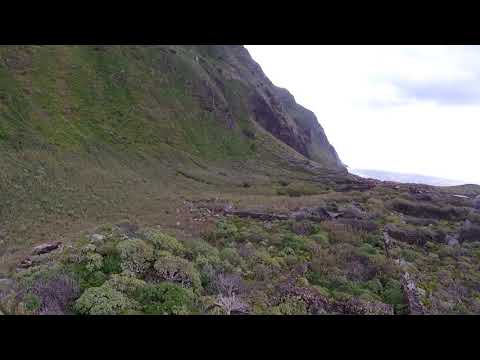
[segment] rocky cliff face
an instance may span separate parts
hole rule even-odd
[[[183,135],[190,130],[196,132],[202,118],[215,118],[219,125],[231,130],[242,130],[237,133],[227,132],[231,137],[252,138],[256,129],[248,129],[255,121],[276,138],[306,157],[327,167],[342,168],[342,164],[313,113],[298,105],[290,93],[273,85],[243,46],[5,46],[0,49],[0,113],[0,140],[18,149],[43,144],[48,147],[85,147],[107,143],[128,143],[132,141],[146,143],[173,142],[171,138],[179,138],[184,150],[191,151],[192,140]],[[210,128],[203,146],[218,139],[219,130]],[[179,130],[171,123],[177,123],[188,129]],[[191,117],[192,124],[184,120]],[[232,139],[238,143],[246,140]],[[132,131],[138,134],[132,137]]]
[[[210,50],[215,52],[218,59],[223,61],[218,75],[214,76],[215,82],[222,83],[221,77],[234,78],[240,81],[249,88],[248,101],[248,106],[250,117],[278,139],[290,146],[304,156],[314,161],[333,167],[344,168],[335,150],[328,140],[314,113],[298,104],[288,90],[277,87],[267,78],[261,68],[251,57],[247,50],[241,46],[218,46]]]

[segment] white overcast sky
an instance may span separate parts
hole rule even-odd
[[[246,45],[249,52],[274,84],[288,89],[299,103],[314,112],[332,144],[345,164],[352,168],[374,169],[428,175],[480,184],[480,46],[367,46],[363,45],[347,46],[336,45],[300,46]]]

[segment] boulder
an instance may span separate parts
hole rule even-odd
[[[23,260],[22,260],[18,266],[21,269],[26,269],[31,267],[32,265],[33,267],[33,262],[31,258],[28,257]]]
[[[95,234],[97,233],[93,234],[89,238],[92,243],[98,243],[96,244],[103,242],[105,240],[105,236],[100,234]]]
[[[459,244],[458,237],[459,236],[453,235],[446,235],[446,239],[445,240],[447,244],[447,245],[451,246],[455,246],[455,245]]]
[[[366,212],[365,212],[354,204],[351,204],[342,209],[342,214],[340,215],[342,218],[357,219],[366,219],[368,216]]]
[[[319,206],[314,208],[303,208],[290,214],[290,218],[299,221],[304,220],[308,220],[316,222],[319,222],[331,219],[329,212],[323,207]]]
[[[48,253],[55,250],[59,248],[62,243],[63,242],[58,241],[57,242],[47,243],[39,245],[33,248],[32,253],[34,255],[39,255],[43,254]]]
[[[115,225],[115,231],[120,235],[122,235],[129,238],[133,238],[137,236],[138,235],[137,233],[140,227],[136,224],[131,223],[127,221],[125,221]]]
[[[480,210],[480,195],[479,195],[477,196],[476,196],[473,202],[473,205],[476,210]]]

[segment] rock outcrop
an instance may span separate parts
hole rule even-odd
[[[425,309],[421,302],[420,295],[420,291],[417,287],[415,282],[408,272],[405,272],[401,279],[402,288],[403,288],[409,311],[410,315],[425,315],[426,313]]]
[[[32,253],[34,255],[39,255],[48,253],[55,250],[59,248],[62,243],[60,241],[56,241],[58,242],[47,243],[36,246],[33,248]]]

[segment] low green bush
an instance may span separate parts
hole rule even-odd
[[[176,255],[181,255],[185,253],[185,246],[174,237],[156,230],[151,229],[146,232],[147,239],[151,241],[154,245],[155,249],[160,250],[164,250]]]
[[[154,268],[156,278],[161,281],[166,281],[183,284],[183,286],[190,287],[197,291],[201,290],[201,282],[200,275],[192,263],[187,260],[169,253],[165,252],[158,259],[155,263]]]
[[[400,282],[394,279],[389,279],[384,286],[384,290],[382,294],[382,298],[385,303],[390,304],[394,306],[395,313],[399,314],[405,312],[406,308],[406,304],[404,294]]]
[[[292,249],[295,253],[300,252],[308,251],[310,248],[311,243],[310,242],[308,238],[301,236],[290,234],[288,234],[283,237],[282,244],[283,249],[288,248]]]
[[[109,254],[103,258],[103,263],[102,272],[106,274],[117,274],[122,272],[121,261],[121,259],[120,254]]]
[[[154,258],[154,254],[153,247],[148,244],[144,241],[139,239],[129,239],[121,242],[117,245],[120,254],[122,270],[141,275],[145,273],[150,266]]]
[[[125,295],[109,286],[103,286],[99,287],[93,287],[86,290],[79,299],[75,302],[74,309],[78,314],[85,315],[120,315],[125,313],[130,310],[135,310],[139,308],[139,304]]]
[[[130,297],[134,296],[139,290],[148,285],[145,281],[138,279],[134,277],[123,274],[115,274],[107,281],[106,281],[104,285],[122,293]]]
[[[305,196],[309,196],[319,194],[323,192],[318,188],[314,186],[307,184],[292,183],[284,187],[277,189],[277,195],[295,197]]]
[[[289,297],[284,299],[280,304],[272,308],[271,315],[308,315],[307,307],[304,301],[299,298],[293,297]]]
[[[195,296],[191,289],[186,289],[176,284],[166,282],[154,285],[150,284],[139,289],[134,298],[141,304],[142,310],[145,314],[162,315],[182,315],[193,314],[197,312],[195,305]]]

